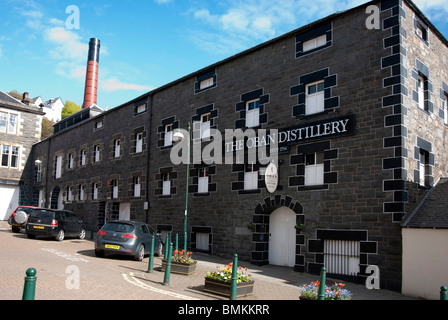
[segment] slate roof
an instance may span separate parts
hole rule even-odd
[[[0,90],[0,107],[5,107],[25,112],[30,112],[38,114],[44,114],[44,113],[41,109],[31,105],[27,105],[18,100],[6,93]]]
[[[427,195],[402,225],[403,227],[414,228],[425,228],[448,229],[448,178],[441,178],[439,182],[429,191]]]

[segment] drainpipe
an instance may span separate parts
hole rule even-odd
[[[149,213],[150,203],[149,198],[150,176],[150,165],[151,135],[152,128],[153,110],[153,96],[154,95],[150,94],[149,99],[149,113],[150,117],[149,122],[147,138],[147,154],[146,175],[146,201],[147,205],[146,218],[146,222],[149,223]]]

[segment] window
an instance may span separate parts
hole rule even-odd
[[[418,77],[417,85],[418,99],[418,107],[423,110],[427,111],[428,110],[427,99],[427,89],[428,83],[427,79],[424,75],[420,73]]]
[[[135,114],[137,114],[145,112],[147,109],[147,104],[145,103],[146,104],[142,104],[135,107]]]
[[[214,82],[214,77],[209,77],[211,78],[208,78],[199,82],[199,90],[202,90],[210,87],[213,86]]]
[[[214,69],[207,72],[201,74],[196,77],[196,80],[194,86],[195,93],[199,93],[200,92],[211,88],[216,87],[217,79],[216,72]]]
[[[81,153],[80,162],[80,166],[85,166],[86,164],[86,150],[82,150]]]
[[[323,46],[327,44],[327,38],[326,34],[325,34],[318,37],[303,42],[303,52],[306,52]]]
[[[249,190],[258,189],[258,177],[259,165],[253,164],[246,164],[244,178],[244,190]]]
[[[259,125],[260,105],[260,99],[257,99],[246,102],[246,127],[251,128],[251,127],[255,127]]]
[[[324,155],[323,151],[318,153],[311,153],[305,155],[305,185],[307,186],[320,185],[324,184]]]
[[[10,167],[13,168],[18,168],[19,151],[19,147],[14,147],[14,146],[12,147],[11,160]]]
[[[99,162],[100,160],[100,147],[99,145],[95,145],[94,148],[94,162]]]
[[[427,151],[420,149],[419,156],[419,184],[422,186],[426,186],[426,181],[425,177],[427,173],[427,165],[429,161],[429,154]]]
[[[70,153],[69,155],[69,159],[68,168],[71,169],[74,167],[74,158],[73,153]]]
[[[9,167],[9,162],[10,150],[10,146],[3,146],[2,149],[2,153],[1,166],[4,167]]]
[[[98,195],[99,185],[98,183],[93,183],[92,198],[93,200],[97,200],[98,199]]]
[[[205,168],[200,168],[198,174],[198,192],[201,193],[207,193],[208,191],[209,175],[209,171],[207,167],[203,167]]]
[[[140,197],[141,193],[140,194],[141,190],[140,177],[134,177],[133,180],[133,196],[136,197]]]
[[[162,173],[162,195],[170,195],[171,193],[171,187],[170,174],[168,173]]]
[[[67,202],[68,202],[72,201],[73,193],[73,188],[72,186],[68,186],[67,189]]]
[[[84,195],[85,197],[85,186],[83,185],[79,185],[79,201],[81,201],[85,200]]]
[[[112,183],[112,198],[114,199],[118,198],[118,182],[117,180],[113,180]]]
[[[360,270],[359,266],[360,264],[360,241],[332,240],[324,240],[324,264],[327,268],[327,272],[334,274],[357,276]]]
[[[103,121],[99,121],[95,122],[95,129],[101,129],[103,126]]]
[[[55,168],[54,175],[55,179],[57,179],[61,178],[62,170],[62,156],[56,156],[55,159]]]
[[[201,139],[204,139],[210,137],[210,129],[211,117],[211,113],[207,113],[200,116],[200,135]]]
[[[40,163],[36,164],[35,169],[36,174],[35,179],[36,182],[41,182],[42,180],[42,165],[43,164]]]
[[[164,146],[171,146],[172,144],[173,126],[173,124],[168,124],[166,125],[165,126],[165,131],[164,142]]]
[[[424,26],[421,22],[417,21],[416,23],[416,27],[415,31],[418,37],[422,40],[426,42],[428,41],[428,31],[427,27]]]
[[[319,81],[306,85],[306,101],[305,110],[307,115],[323,112],[325,110],[324,107],[325,106],[324,101],[325,96],[324,93],[324,81]]]
[[[114,142],[114,144],[113,157],[116,158],[120,157],[120,141],[119,139],[115,139]]]
[[[5,112],[0,112],[0,132],[8,133],[11,134],[15,134],[17,133],[18,115]]]
[[[448,94],[445,92],[443,96],[443,103],[444,119],[444,124],[447,125],[448,125]]]
[[[143,142],[143,133],[138,133],[136,134],[135,151],[136,153],[140,153],[142,152]]]

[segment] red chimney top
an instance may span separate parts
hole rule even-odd
[[[90,38],[88,58],[85,87],[84,100],[82,108],[86,108],[92,105],[97,103],[97,98],[98,76],[99,60],[100,44],[100,40],[94,38]]]

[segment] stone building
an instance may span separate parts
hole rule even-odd
[[[0,90],[0,150],[1,154],[0,167],[0,220],[7,220],[15,208],[21,203],[29,203],[34,200],[28,197],[32,194],[33,182],[33,165],[30,161],[30,155],[34,144],[40,140],[41,130],[41,121],[44,114],[43,110],[30,104],[28,93],[24,93],[22,102],[16,99],[4,92]]]
[[[78,213],[96,230],[107,220],[121,218],[147,221],[162,233],[179,234],[183,239],[186,197],[188,193],[187,233],[189,249],[230,257],[236,252],[241,259],[260,265],[269,264],[289,266],[300,272],[318,273],[325,264],[329,275],[365,282],[367,265],[378,265],[382,288],[400,291],[402,268],[402,221],[418,204],[427,190],[447,174],[447,98],[448,94],[447,41],[411,1],[403,0],[374,1],[327,17],[200,70],[105,112],[77,115],[79,119],[35,146],[34,157],[42,161],[42,180],[35,183],[35,193],[42,192],[47,205],[65,207]],[[275,190],[267,191],[265,176],[267,164],[245,162],[229,164],[204,161],[189,164],[187,193],[187,164],[173,164],[172,157],[174,131],[187,128],[190,123],[194,137],[207,137],[213,128],[224,136],[226,130],[255,130],[259,137],[223,145],[223,152],[241,149],[249,154],[249,142],[262,145],[261,129],[278,130],[278,183]],[[206,150],[210,142],[197,138],[190,141],[191,150]]]

